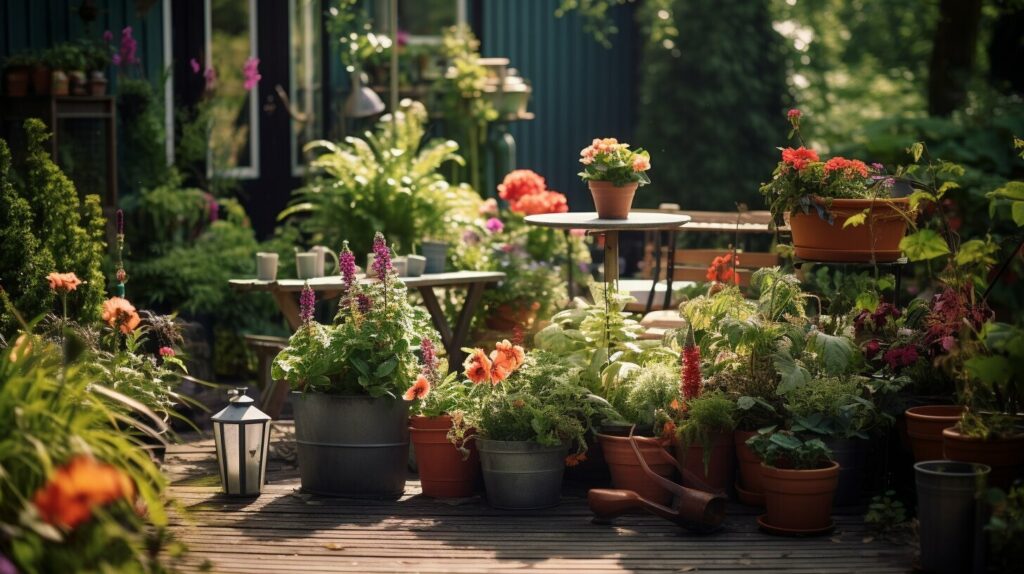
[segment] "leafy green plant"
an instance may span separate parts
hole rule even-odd
[[[684,447],[699,443],[703,448],[703,460],[706,472],[710,463],[712,447],[717,434],[730,433],[736,428],[736,403],[722,392],[707,392],[696,398],[685,401],[685,415],[677,426],[677,434]]]
[[[868,506],[868,510],[864,517],[865,524],[873,531],[884,534],[891,532],[906,524],[908,520],[908,516],[905,506],[896,496],[895,491],[889,490],[882,494],[874,496]]]
[[[1019,485],[1006,492],[999,489],[990,489],[986,494],[987,503],[992,507],[991,517],[985,528],[989,535],[991,562],[995,572],[1008,573],[1016,571],[1024,561],[1024,547],[1020,543],[1024,534],[1024,485]]]
[[[139,78],[121,77],[118,82],[117,105],[123,160],[119,164],[119,187],[127,198],[132,197],[131,193],[158,187],[180,186],[180,175],[169,172],[165,144],[163,107],[151,81]]]
[[[736,429],[744,431],[756,431],[779,423],[781,416],[776,407],[763,398],[743,395],[736,400]]]
[[[637,366],[625,370],[611,387],[603,395],[617,412],[621,415],[621,419],[611,422],[637,426],[640,434],[658,433],[658,413],[666,408],[679,394],[679,368],[674,363],[660,362],[652,362],[642,368]]]
[[[869,439],[868,433],[891,421],[878,412],[873,402],[863,396],[868,390],[858,379],[851,377],[826,377],[813,380],[808,384],[791,389],[784,395],[786,408],[793,420],[791,431],[816,435],[821,437],[845,439],[854,438]]]
[[[809,470],[827,468],[831,463],[831,450],[818,438],[805,439],[791,431],[772,428],[760,429],[758,434],[748,439],[747,443],[766,465],[782,469]]]
[[[959,429],[967,435],[985,439],[1014,436],[1024,433],[1018,414],[1024,407],[1024,329],[1004,323],[988,322],[983,325],[978,335],[977,348],[963,363],[967,380],[961,394],[966,407]]]
[[[339,246],[345,237],[353,237],[352,248],[360,256],[370,249],[369,239],[377,229],[386,233],[400,250],[410,251],[424,239],[456,241],[461,225],[477,217],[480,199],[468,186],[451,186],[437,170],[446,162],[464,163],[454,141],[432,140],[423,145],[427,115],[421,103],[403,100],[396,125],[388,118],[382,118],[374,133],[368,132],[362,138],[348,137],[341,145],[322,140],[309,143],[305,150],[323,150],[310,164],[317,174],[307,185],[296,191],[290,206],[278,215],[281,220],[300,214],[307,216],[299,225],[311,234],[315,242]]]

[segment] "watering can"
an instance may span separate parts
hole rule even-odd
[[[718,529],[724,521],[727,500],[723,494],[716,492],[692,473],[681,466],[675,458],[663,450],[658,451],[660,456],[679,470],[684,482],[697,487],[692,488],[676,483],[656,473],[649,468],[630,432],[629,442],[644,472],[649,478],[674,495],[671,507],[649,501],[631,490],[611,489],[591,489],[588,493],[588,503],[595,516],[593,523],[608,524],[615,517],[640,511],[651,513],[685,528],[699,532],[710,532]]]

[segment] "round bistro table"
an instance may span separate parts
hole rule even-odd
[[[674,231],[690,220],[690,216],[682,214],[639,212],[631,213],[627,219],[600,219],[596,212],[568,212],[525,216],[525,221],[531,225],[566,230],[581,229],[593,234],[604,235],[604,283],[615,283],[619,278],[619,233],[623,231]]]

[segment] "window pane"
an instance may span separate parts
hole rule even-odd
[[[320,113],[322,100],[321,55],[320,0],[291,0],[291,56],[290,61],[291,87],[289,95],[291,109],[289,115],[292,128],[292,171],[298,175],[304,162],[301,148],[309,142],[322,136],[322,117]]]
[[[216,97],[212,99],[211,152],[211,165],[215,172],[229,172],[236,168],[253,168],[254,144],[251,106],[253,93],[245,90],[243,70],[246,60],[254,55],[251,32],[253,24],[250,0],[210,0],[210,61],[217,74]]]

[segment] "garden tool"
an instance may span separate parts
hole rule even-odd
[[[698,487],[692,488],[674,482],[651,471],[630,433],[630,443],[645,474],[660,486],[674,494],[672,506],[668,507],[645,499],[633,491],[616,489],[591,489],[588,493],[588,503],[595,515],[594,522],[600,524],[609,523],[611,519],[622,515],[645,511],[670,521],[685,528],[699,532],[710,532],[719,528],[725,517],[726,498],[720,494],[712,492],[711,488],[692,473],[683,468],[673,456],[663,451],[659,451],[666,461],[674,465],[679,470],[684,481]]]

